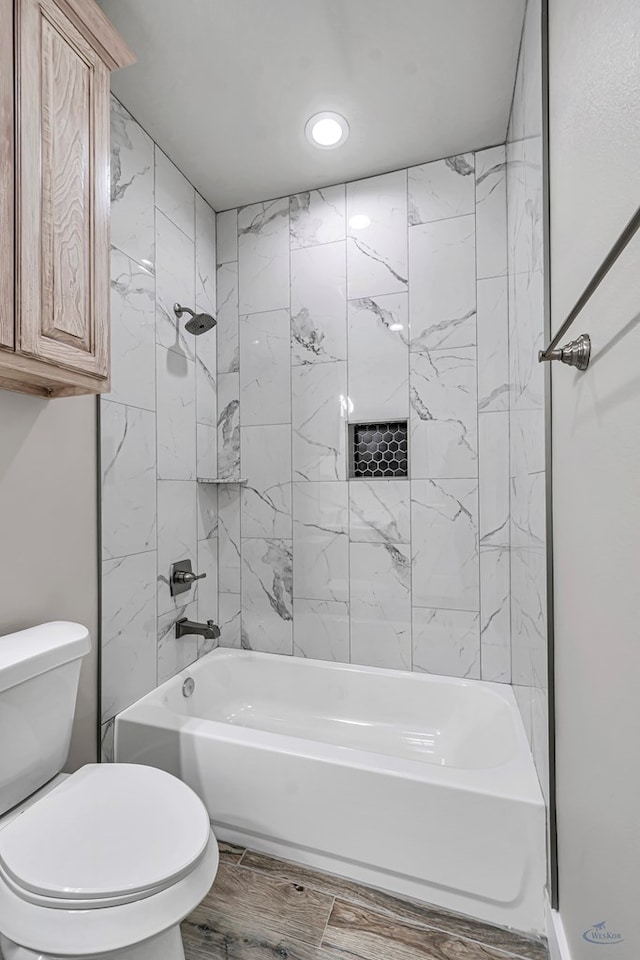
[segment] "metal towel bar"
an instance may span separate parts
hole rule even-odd
[[[640,227],[640,206],[629,221],[603,261],[562,325],[545,350],[539,351],[538,358],[539,362],[558,360],[582,370],[586,370],[589,364],[591,344],[589,334],[583,334],[559,349],[558,344],[625,249]]]

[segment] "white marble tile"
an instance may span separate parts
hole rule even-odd
[[[221,593],[219,597],[219,625],[221,632],[219,640],[219,646],[241,649],[241,600],[239,594]]]
[[[216,218],[217,238],[216,248],[217,250],[217,265],[238,260],[238,214],[237,209],[230,209],[217,214]]]
[[[101,404],[102,523],[102,555],[105,559],[152,550],[156,547],[155,455],[155,415],[151,412],[103,400]]]
[[[241,425],[246,425],[287,423],[291,421],[290,352],[290,323],[288,310],[277,310],[240,317],[240,381]]]
[[[509,323],[511,404],[512,410],[544,408],[544,365],[538,362],[538,353],[544,346],[544,283],[542,273],[536,272],[531,274],[525,273],[510,277],[509,304]]]
[[[510,584],[510,556],[508,547],[486,547],[480,546],[480,584],[481,676],[484,680],[510,683],[511,678]]]
[[[455,677],[480,678],[480,634],[478,613],[461,610],[433,609],[413,607],[413,667],[415,671]]]
[[[198,422],[215,428],[217,421],[217,374],[216,370],[217,358],[217,327],[196,338],[195,368],[196,384],[196,414]]]
[[[477,442],[477,375],[475,347],[451,347],[439,350],[412,352],[410,356],[411,439],[410,458],[410,472],[413,479],[436,478],[465,478],[476,477],[478,473]]]
[[[106,763],[114,762],[114,735],[115,717],[101,725],[100,761]]]
[[[478,511],[477,481],[468,479],[436,480],[414,480],[412,485],[413,605],[426,607],[477,611],[479,606]]]
[[[243,315],[289,307],[289,201],[287,197],[269,202],[254,204],[238,209],[239,311]]]
[[[292,655],[293,650],[292,627],[292,548],[290,540],[276,539],[243,539],[241,548],[242,562],[242,645],[244,649]]]
[[[544,687],[546,681],[546,595],[545,582],[546,560],[544,550],[515,546],[511,549],[511,625],[512,647],[512,683]]]
[[[344,240],[346,233],[345,206],[345,184],[339,184],[317,190],[304,192],[290,197],[290,244],[292,249]]]
[[[480,544],[485,546],[507,545],[509,540],[509,416],[507,412],[479,414],[478,420],[479,428],[479,518]]]
[[[543,203],[542,184],[543,150],[541,136],[537,136],[507,144],[507,225],[510,274],[531,273],[543,270]]]
[[[465,216],[412,226],[409,230],[409,271],[411,279],[410,320],[412,349],[434,349],[475,345],[476,341],[476,317],[475,216]]]
[[[353,480],[349,482],[350,518],[349,523],[351,542],[409,543],[411,539],[410,514],[410,484],[408,480],[376,479],[372,480]]]
[[[102,564],[102,722],[106,721],[154,688],[156,683],[156,553],[153,551],[106,561]]]
[[[195,191],[193,187],[180,171],[156,145],[155,152],[156,174],[156,207],[167,217],[185,234],[193,241],[195,236]]]
[[[535,409],[510,411],[510,476],[515,477],[543,473],[546,465],[545,446],[545,414],[542,408]]]
[[[239,387],[239,373],[219,374],[218,379],[218,478],[225,479],[236,478],[240,477],[240,410]]]
[[[242,515],[241,537],[276,538],[292,539],[291,516],[291,427],[287,424],[276,425],[241,427],[241,455],[243,475],[247,480],[247,485],[241,488]]]
[[[409,412],[408,294],[400,293],[371,298],[351,300],[348,304],[348,380],[349,398],[353,407],[350,419],[359,421],[407,417]]]
[[[475,201],[474,162],[474,153],[466,153],[408,168],[409,224],[414,225],[473,213]]]
[[[198,541],[217,537],[218,527],[218,486],[214,484],[197,484],[197,510],[198,516],[197,520],[198,524],[197,535]]]
[[[163,683],[187,667],[196,660],[198,652],[198,637],[194,635],[188,635],[177,639],[175,635],[175,625],[177,620],[185,618],[192,620],[197,620],[197,601],[192,601],[178,606],[173,610],[158,617],[157,666],[158,684]],[[187,595],[183,594],[179,600],[183,601]]]
[[[173,351],[157,345],[156,351],[157,383],[157,472],[160,479],[196,479],[196,429],[195,374],[194,362]]]
[[[157,492],[158,514],[158,614],[166,613],[197,598],[197,584],[188,594],[184,593],[175,598],[171,597],[169,588],[171,565],[179,560],[190,559],[195,570],[197,562],[197,494],[195,482],[187,481],[159,480]]]
[[[478,411],[482,412],[508,410],[509,406],[509,354],[508,331],[508,281],[506,277],[497,277],[477,281],[477,339],[478,361]]]
[[[346,418],[349,410],[347,394],[347,362],[339,361],[331,363],[296,366],[292,368],[293,475],[296,480],[344,480],[346,476]]]
[[[206,574],[206,578],[198,582],[197,600],[198,622],[205,623],[209,620],[213,620],[214,624],[218,622],[218,552],[216,539],[200,540],[197,545],[197,571],[199,575]],[[198,637],[198,656],[202,656],[217,646],[217,641]]]
[[[348,293],[349,299],[372,297],[406,290],[408,281],[407,264],[407,170],[401,170],[347,184],[347,259]],[[368,224],[362,227],[354,217],[368,219]]]
[[[349,519],[348,482],[295,482],[293,486],[293,544],[294,566],[294,594],[296,598],[347,601],[349,596],[349,544],[348,529]]]
[[[106,398],[150,410],[155,410],[155,279],[151,272],[133,261],[113,247],[111,253],[111,389]]]
[[[215,317],[217,308],[216,299],[216,215],[214,211],[200,195],[196,193],[195,198],[195,244],[196,266],[196,286],[195,301],[197,310],[209,313]]]
[[[353,663],[396,669],[411,669],[411,565],[410,550],[407,545],[379,543],[352,543],[350,549],[351,659]]]
[[[293,604],[294,617],[293,624],[293,652],[295,656],[348,663],[350,658],[350,624],[348,603],[336,601],[299,599],[294,599]]]
[[[193,360],[195,349],[195,338],[184,329],[188,315],[178,319],[175,315],[173,308],[175,302],[193,309],[195,304],[195,253],[194,242],[189,238],[170,220],[159,211],[156,211],[156,338],[158,343]]]
[[[155,263],[154,198],[154,146],[153,141],[117,100],[111,97],[111,244],[127,256],[153,272]]]
[[[217,325],[218,363],[217,368],[219,373],[237,373],[239,369],[239,326],[238,303],[238,265],[236,261],[219,265],[217,272]]]
[[[291,327],[292,363],[297,364],[325,362],[335,360],[345,360],[347,356],[346,245],[344,241],[291,250]]]
[[[219,589],[221,593],[240,593],[240,519],[241,491],[238,486],[221,486],[218,492],[218,533]]]
[[[197,464],[197,478],[212,479],[217,478],[217,431],[215,427],[197,423],[196,428]]]
[[[478,278],[504,276],[507,272],[507,220],[506,185],[506,156],[504,144],[476,153],[476,220],[477,274]]]

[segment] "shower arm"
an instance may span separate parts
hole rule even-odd
[[[187,307],[182,306],[176,302],[173,306],[174,313],[179,320],[182,317],[183,313],[187,313],[194,318],[196,316],[195,312],[191,309]]]

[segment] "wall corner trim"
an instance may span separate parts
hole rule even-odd
[[[545,905],[546,927],[550,960],[572,960],[568,942],[566,936],[561,915],[559,911],[552,909],[548,894],[545,897]]]

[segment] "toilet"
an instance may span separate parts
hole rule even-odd
[[[185,960],[179,925],[209,891],[218,868],[218,848],[204,804],[192,790],[169,773],[147,766],[132,764],[88,764],[69,776],[60,772],[67,759],[81,663],[91,646],[88,631],[80,624],[54,621],[0,638],[0,955],[6,960],[46,960],[65,957],[88,958],[98,955],[116,960]]]

